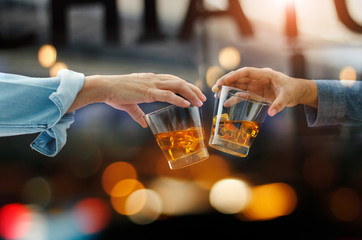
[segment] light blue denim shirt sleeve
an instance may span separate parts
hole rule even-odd
[[[34,78],[12,74],[0,73],[0,136],[10,136],[40,132],[40,135],[31,143],[31,147],[35,150],[47,156],[55,156],[62,148],[65,144],[67,135],[66,131],[74,121],[74,112],[66,113],[73,102],[77,94],[83,86],[84,82],[84,75],[79,73],[68,70],[61,70],[56,77],[50,78]]]
[[[356,81],[353,85],[348,87],[343,85],[340,81],[334,80],[313,80],[316,82],[318,90],[318,109],[307,106],[305,106],[305,109],[308,126],[312,127],[334,125],[362,125],[362,81]]]

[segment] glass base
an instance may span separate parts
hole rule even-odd
[[[209,156],[208,152],[206,148],[204,148],[199,151],[189,155],[187,155],[184,157],[173,160],[168,161],[170,169],[173,170],[183,168],[197,163],[207,159]]]
[[[246,157],[248,154],[250,146],[246,146],[238,144],[234,142],[228,141],[224,139],[222,139],[218,137],[213,136],[210,138],[209,145],[209,146],[223,152],[237,156],[242,157]]]

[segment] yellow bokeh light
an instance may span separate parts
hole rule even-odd
[[[136,191],[129,196],[126,203],[126,207],[128,215],[126,216],[133,222],[139,224],[148,224],[158,219],[162,212],[162,200],[158,194],[154,191],[149,189],[143,189]],[[129,214],[132,213],[134,214]]]
[[[134,179],[125,179],[123,180],[118,182],[113,188],[111,192],[111,196],[116,197],[123,197],[128,195],[134,191],[134,189],[139,188],[138,184],[139,185],[140,184],[138,180]]]
[[[133,193],[141,189],[144,189],[144,185],[140,182],[138,180],[132,179],[128,179],[131,181],[125,180],[122,181],[118,184],[116,184],[111,193],[111,204],[115,211],[119,213],[124,215],[133,214],[137,212],[136,209],[127,209],[126,204],[128,197]],[[122,188],[124,187],[125,189]]]
[[[206,76],[206,83],[209,88],[212,88],[215,83],[225,72],[221,67],[217,66],[211,66],[211,67],[207,69]]]
[[[341,84],[347,87],[351,87],[355,82],[357,78],[357,74],[356,70],[352,67],[350,66],[346,66],[348,67],[345,67],[340,71],[339,78]]]
[[[136,179],[137,177],[137,173],[135,168],[130,163],[126,162],[115,162],[108,166],[103,173],[102,178],[102,184],[104,191],[110,195],[112,191],[116,185],[117,184],[123,180],[128,179]]]
[[[287,184],[283,183],[272,183],[269,184],[258,186],[252,188],[252,200],[248,206],[244,209],[243,213],[246,218],[250,220],[266,220],[290,214],[294,210],[296,206],[297,201],[297,197],[295,192],[292,187]]]
[[[226,47],[222,49],[221,49],[218,56],[219,62],[222,67],[227,70],[232,70],[238,67],[241,61],[241,58],[239,50],[234,47]]]
[[[331,197],[330,203],[330,207],[332,212],[339,220],[348,222],[351,221],[356,220],[359,216],[361,209],[360,197],[356,191],[350,188],[340,188],[333,193]]]
[[[237,213],[241,211],[246,207],[250,200],[251,196],[250,187],[242,180],[238,179],[234,179],[228,178],[230,179],[223,179],[214,184],[211,189],[209,197],[211,206],[220,212],[228,214],[233,214]]]
[[[44,45],[39,49],[38,54],[38,60],[41,66],[48,68],[50,67],[56,62],[57,54],[55,47],[51,45]]]
[[[53,77],[57,76],[58,72],[63,69],[68,69],[67,65],[65,63],[61,62],[57,62],[50,68],[49,72],[51,77]]]

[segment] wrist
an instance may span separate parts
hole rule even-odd
[[[85,82],[84,86],[81,91],[84,96],[83,96],[88,102],[88,104],[95,103],[105,102],[107,100],[108,96],[109,82],[107,76],[95,75],[91,75],[93,76],[89,76],[85,77]]]
[[[318,90],[317,85],[314,80],[301,79],[300,81],[302,85],[301,90],[301,98],[299,103],[302,104],[303,104],[316,108],[318,108]]]
[[[68,110],[67,112],[75,111],[76,110],[90,104],[100,102],[105,102],[107,98],[107,92],[108,86],[106,77],[98,75],[93,75],[91,76],[86,76],[84,80],[84,83],[82,88],[78,93],[71,106]]]

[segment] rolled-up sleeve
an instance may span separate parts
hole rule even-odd
[[[313,127],[335,125],[343,124],[344,125],[358,125],[362,124],[362,91],[361,82],[357,81],[351,86],[344,86],[340,81],[332,80],[315,80],[318,91],[318,108],[316,109],[305,105],[306,118],[308,123],[308,126]]]
[[[40,135],[31,143],[31,147],[35,150],[47,156],[55,156],[62,148],[66,144],[67,133],[66,131],[74,121],[74,112],[70,113],[66,113],[73,102],[77,94],[84,84],[84,75],[70,70],[61,70],[55,78],[33,78],[10,74],[0,74],[0,109],[4,114],[0,114],[0,136],[7,136],[25,134],[40,132]]]

